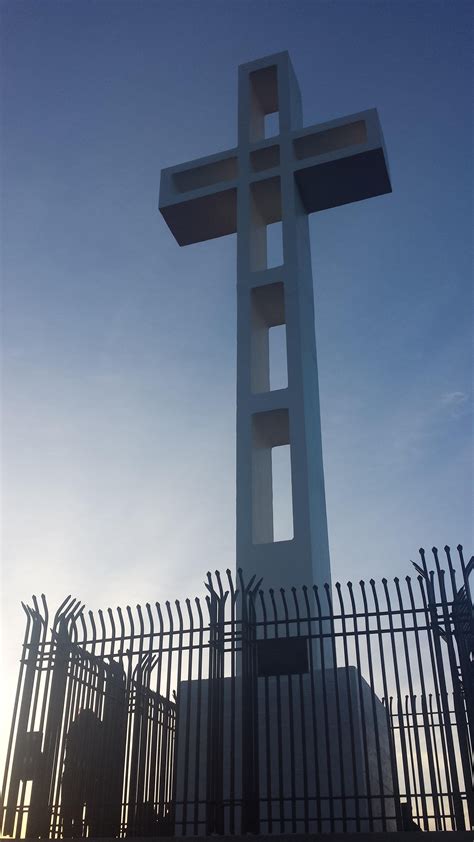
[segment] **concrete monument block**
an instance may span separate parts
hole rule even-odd
[[[396,830],[394,783],[392,775],[391,739],[386,709],[354,666],[289,676],[258,677],[258,816],[260,833],[285,833]],[[242,814],[243,778],[248,772],[242,765],[242,677],[220,680],[221,738],[214,747],[209,744],[209,681],[181,682],[178,695],[178,724],[176,748],[176,835],[191,835],[195,817],[199,823],[198,835],[206,835],[206,820],[209,801],[210,763],[218,780],[219,807],[222,811],[223,832],[241,832]]]

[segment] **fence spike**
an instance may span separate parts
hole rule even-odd
[[[181,606],[180,600],[176,599],[175,602],[176,609],[178,618],[178,628],[180,632],[182,632],[184,624]]]
[[[145,606],[147,614],[148,620],[148,625],[150,637],[149,647],[151,653],[155,634],[153,616],[150,603],[146,602]]]
[[[204,622],[203,614],[201,604],[199,597],[195,597],[195,602],[198,614],[200,624],[203,626]]]
[[[236,588],[233,579],[232,574],[230,569],[227,569],[226,572],[227,577],[229,586],[229,590],[231,595],[231,600],[232,606],[236,607],[235,606],[237,598],[239,592]]]
[[[108,607],[107,610],[111,632],[111,648],[110,657],[113,658],[115,653],[116,633],[115,621],[114,621],[112,608]],[[120,651],[118,654],[120,655]]]
[[[332,599],[330,591],[330,588],[328,583],[324,583],[324,589],[326,594],[326,598],[328,603],[329,612],[331,616],[332,614]]]
[[[274,620],[273,621],[275,625],[275,637],[278,637],[278,624],[277,626],[278,618],[278,614],[276,604],[274,589],[272,587],[269,591],[272,607]]]
[[[166,599],[165,604],[165,606],[167,611],[169,622],[169,629],[171,630],[174,628],[173,617],[170,601]]]
[[[284,614],[284,617],[287,628],[288,628],[289,619],[289,615],[287,602],[286,597],[286,593],[285,589],[282,587],[279,589],[280,593],[280,597],[282,602]]]
[[[250,591],[256,578],[256,574],[254,574],[251,578],[246,587],[246,590]]]
[[[121,643],[122,649],[124,652],[126,634],[125,623],[122,610],[120,606],[116,608],[120,627]]]
[[[322,615],[321,605],[319,595],[319,590],[317,585],[313,585],[313,591],[316,603],[318,616],[318,619],[321,619]]]
[[[194,625],[194,617],[192,611],[192,607],[191,602],[189,598],[185,598],[185,602],[188,613],[188,615],[191,631],[193,631]]]
[[[264,624],[268,623],[267,622],[267,611],[266,606],[265,595],[263,590],[260,590],[259,593],[260,600],[262,612],[262,615]]]
[[[56,612],[54,620],[56,621],[56,619],[62,612],[64,608],[71,598],[71,595],[67,595],[63,601],[58,608]]]
[[[105,650],[106,632],[105,622],[104,619],[103,612],[100,608],[98,612],[101,630],[101,638],[102,636],[101,645],[101,656],[103,659]]]
[[[341,615],[345,615],[344,599],[343,601],[342,587],[340,582],[336,582],[335,585],[336,590],[338,597]]]
[[[242,596],[242,599],[244,599],[245,587],[243,577],[243,572],[241,567],[239,567],[237,571],[237,579],[240,584],[240,588]]]
[[[92,610],[88,610],[89,619],[91,624],[92,632],[92,651],[95,656],[95,650],[97,638],[97,633],[94,615]]]
[[[224,597],[224,591],[220,575],[220,573],[217,569],[215,572],[216,579],[218,584],[220,598],[223,599]]]
[[[444,548],[445,553],[448,565],[448,569],[450,574],[452,594],[452,598],[454,599],[457,593],[456,574],[454,567],[452,562],[450,549],[447,544]]]
[[[135,632],[135,626],[131,609],[129,605],[126,606],[126,611],[129,623],[130,633],[130,655],[133,655],[134,646]]]
[[[416,570],[417,570],[418,574],[424,578],[425,578],[425,573],[424,571],[418,564],[413,561],[411,561],[411,563]]]
[[[374,603],[375,609],[378,615],[379,615],[379,604],[378,597],[375,580],[372,577],[369,581],[371,587]]]

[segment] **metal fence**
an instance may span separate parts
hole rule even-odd
[[[3,785],[3,834],[18,837],[138,836],[389,830],[463,830],[473,826],[474,625],[469,583],[474,561],[465,564],[460,546],[455,566],[447,547],[444,572],[435,549],[430,571],[423,550],[413,578],[342,586],[274,592],[261,590],[261,583],[208,573],[206,599],[86,613],[77,600],[68,598],[51,618],[44,597],[24,606],[27,621]]]

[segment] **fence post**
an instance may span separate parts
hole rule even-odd
[[[218,577],[219,595],[214,589],[211,576],[209,572],[207,585],[210,595],[206,597],[209,614],[209,679],[207,735],[207,765],[206,826],[207,834],[224,834],[223,784],[223,744],[224,694],[225,604],[228,592],[224,593]]]
[[[66,689],[70,653],[68,623],[73,616],[77,606],[73,603],[66,613],[61,616],[56,627],[57,633],[53,627],[53,635],[55,639],[54,651],[52,640],[48,670],[52,670],[52,677],[48,713],[45,731],[44,746],[41,762],[41,768],[36,785],[32,789],[31,802],[26,835],[39,837],[50,835],[50,819],[52,806],[50,794],[50,790],[57,764],[57,748],[61,725]]]
[[[34,683],[37,678],[38,658],[41,630],[41,617],[23,604],[27,619],[22,658],[20,664],[20,671],[8,752],[3,788],[6,798],[6,807],[3,828],[3,833],[8,836],[13,835],[15,831],[15,823],[18,794],[25,754],[25,745],[27,738],[27,725],[31,706]],[[17,703],[20,702],[18,715],[17,735],[12,757],[8,796],[6,792],[7,778],[16,718]],[[20,700],[20,695],[23,672],[25,676]],[[32,770],[32,776],[38,770]]]
[[[474,794],[472,788],[472,756],[470,757],[466,718],[461,689],[461,684],[453,639],[455,639],[455,630],[453,629],[455,604],[453,594],[453,602],[451,606],[451,617],[449,610],[444,578],[444,573],[439,564],[437,549],[433,548],[437,571],[440,590],[442,615],[444,626],[444,634],[438,629],[447,646],[449,663],[451,672],[453,691],[454,705],[459,746],[465,786],[467,803],[471,826],[474,826]],[[458,829],[465,828],[464,812]]]
[[[258,748],[258,689],[256,639],[256,619],[255,596],[261,584],[261,580],[254,586],[255,575],[246,586],[243,581],[242,571],[238,570],[241,587],[242,617],[241,621],[242,627],[242,746],[242,834],[259,832],[259,771]]]
[[[443,712],[444,726],[452,785],[452,794],[454,814],[456,823],[456,829],[465,830],[465,821],[462,800],[460,792],[455,750],[450,717],[448,694],[446,683],[443,657],[441,649],[441,632],[438,619],[436,598],[434,588],[434,573],[428,574],[425,559],[424,550],[419,549],[423,564],[423,568],[416,567],[425,578],[427,586],[428,602],[431,624],[431,630],[440,691],[440,699]]]
[[[469,575],[474,572],[474,555],[466,566],[464,562],[462,545],[457,546],[463,574],[463,587],[454,595],[453,604],[453,611],[454,635],[456,640],[459,656],[462,686],[467,712],[470,743],[474,752],[474,609],[470,589]],[[449,547],[444,548],[449,558]]]

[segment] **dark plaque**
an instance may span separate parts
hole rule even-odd
[[[257,640],[257,653],[258,673],[260,677],[309,673],[307,637],[297,637]]]

